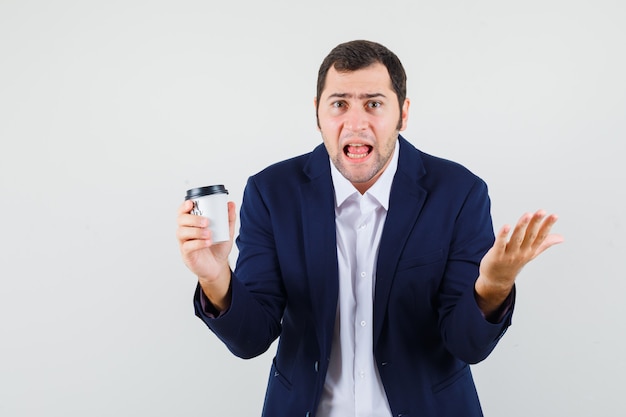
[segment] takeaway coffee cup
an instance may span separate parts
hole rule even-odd
[[[211,185],[187,190],[185,200],[191,200],[193,204],[192,214],[203,216],[209,218],[209,228],[211,231],[211,239],[213,243],[221,242],[230,240],[228,217],[228,205],[227,198],[228,192],[223,185]]]

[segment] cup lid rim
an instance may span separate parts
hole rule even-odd
[[[187,190],[185,199],[187,200],[192,198],[205,196],[215,194],[228,194],[228,191],[223,184],[216,184],[218,185],[213,185],[201,187],[194,188]]]

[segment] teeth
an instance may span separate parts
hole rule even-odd
[[[366,157],[369,153],[369,146],[364,144],[358,143],[351,143],[346,146],[346,154],[349,158],[354,159],[362,159]],[[367,147],[367,151],[362,153],[361,152],[357,153],[353,153],[349,152],[350,147],[351,148],[355,148],[359,149],[363,147]]]
[[[347,156],[350,158],[356,159],[360,159],[366,157],[369,153],[360,154],[356,154],[350,153],[348,151]]]

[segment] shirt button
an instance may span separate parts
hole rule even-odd
[[[367,276],[366,275],[366,273],[365,272],[361,272],[360,276],[363,277]]]
[[[365,372],[363,371],[361,371],[360,374],[359,373],[361,379],[363,379],[365,376]]]
[[[363,328],[364,327],[366,326],[366,321],[361,321],[360,324]]]

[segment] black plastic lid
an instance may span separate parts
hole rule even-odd
[[[187,190],[185,200],[191,199],[214,194],[228,194],[228,192],[223,185],[214,185],[196,188],[191,189]]]

